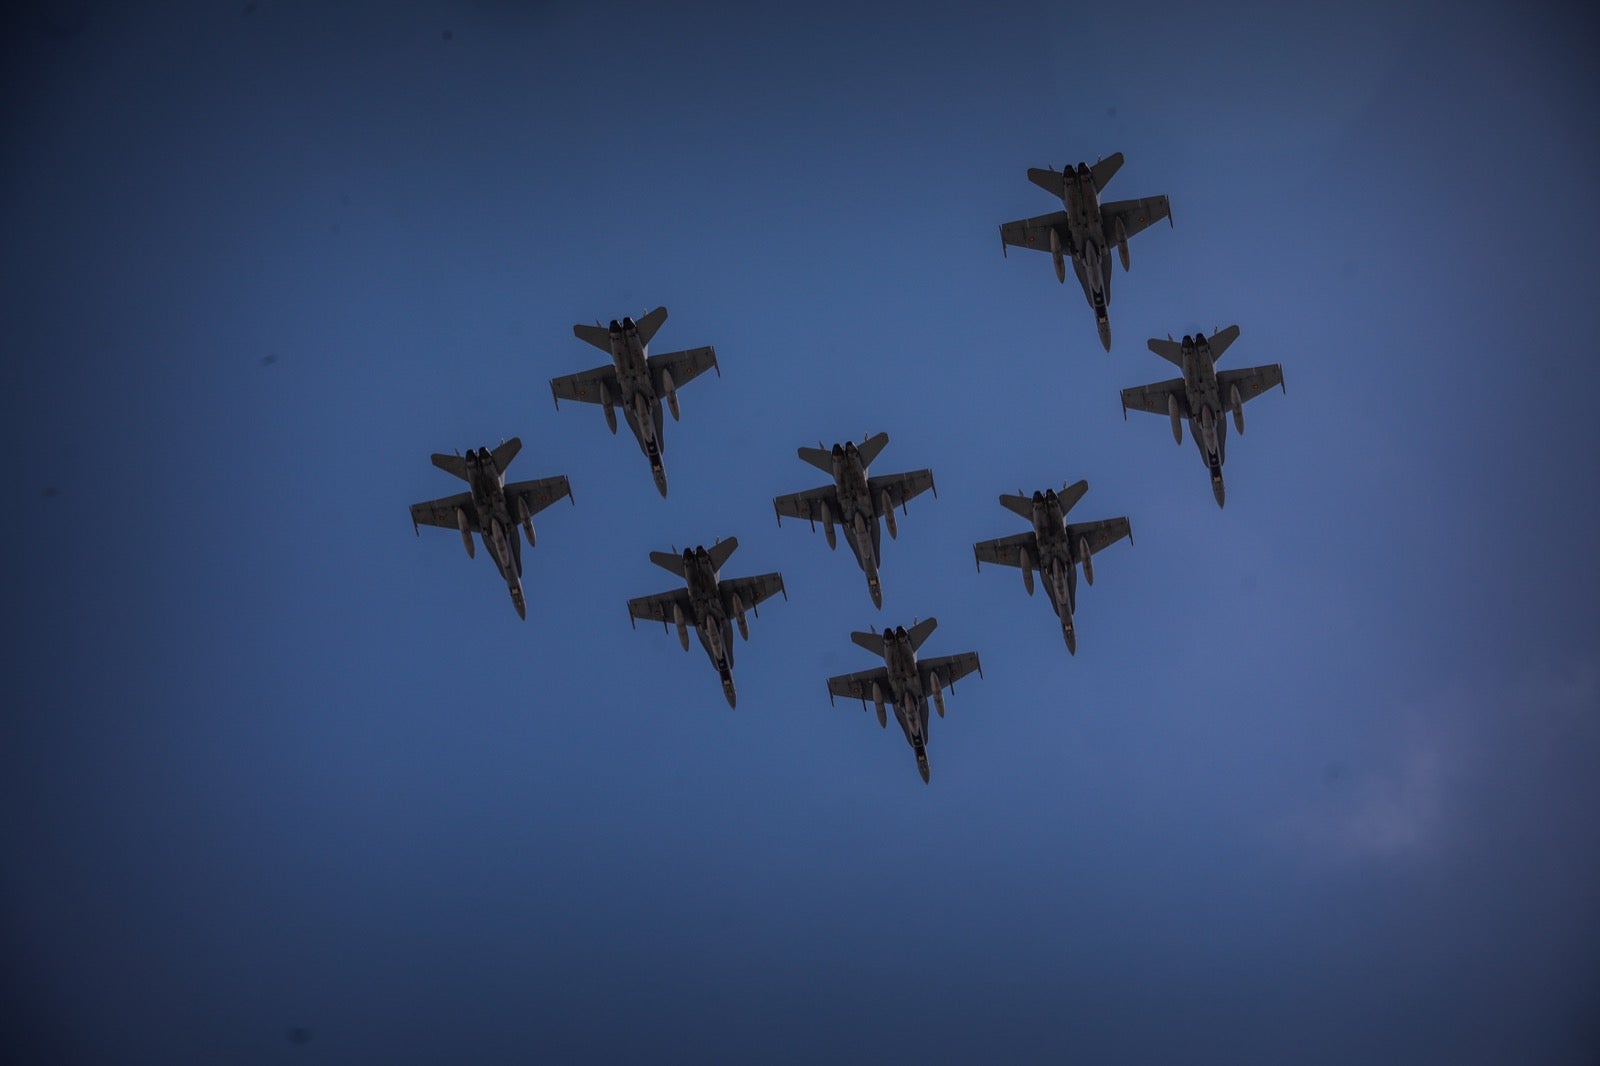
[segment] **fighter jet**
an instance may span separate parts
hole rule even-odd
[[[831,704],[836,697],[860,698],[864,710],[870,696],[881,727],[886,728],[885,704],[891,702],[908,742],[912,747],[923,782],[930,781],[926,750],[929,723],[928,700],[930,694],[940,717],[945,715],[943,689],[975,671],[982,677],[980,658],[973,652],[918,661],[917,652],[938,624],[932,617],[907,628],[885,629],[881,636],[874,631],[851,633],[852,642],[884,658],[885,666],[827,679]]]
[[[925,469],[868,478],[867,469],[889,441],[888,433],[880,433],[856,443],[835,444],[831,449],[799,447],[798,457],[833,476],[835,484],[773,499],[779,525],[784,516],[810,521],[813,531],[818,520],[823,523],[828,548],[836,549],[835,521],[844,526],[846,540],[864,572],[873,604],[881,609],[882,595],[879,576],[881,532],[878,520],[881,515],[892,538],[897,537],[896,506],[904,510],[906,502],[928,489],[938,496],[931,471]]]
[[[649,560],[685,579],[687,587],[629,600],[630,620],[662,621],[664,630],[669,620],[677,627],[680,643],[685,651],[689,649],[688,627],[692,625],[720,677],[725,697],[731,709],[736,706],[736,694],[731,672],[733,664],[733,642],[728,623],[730,616],[735,619],[741,636],[748,641],[747,610],[755,611],[758,604],[776,593],[786,594],[781,573],[773,572],[752,577],[719,580],[719,571],[738,546],[737,537],[728,537],[708,549],[700,547],[679,554],[651,551]]]
[[[526,618],[525,600],[521,582],[522,568],[521,547],[514,526],[520,524],[531,548],[536,540],[531,517],[561,497],[571,498],[570,484],[565,476],[506,484],[504,471],[521,449],[520,439],[514,437],[493,449],[468,450],[467,456],[432,454],[432,464],[468,482],[470,491],[411,506],[414,529],[420,536],[420,523],[459,530],[469,559],[475,556],[473,533],[479,534],[509,588],[511,599],[519,617]]]
[[[1065,283],[1065,259],[1070,257],[1084,294],[1094,311],[1102,345],[1109,352],[1111,344],[1108,310],[1112,269],[1108,250],[1115,245],[1125,273],[1129,267],[1128,239],[1163,217],[1171,223],[1170,207],[1166,195],[1101,204],[1098,196],[1124,162],[1120,151],[1091,166],[1081,161],[1076,170],[1028,169],[1028,180],[1061,199],[1066,210],[1003,224],[1000,228],[1003,253],[1008,245],[1050,251],[1058,281]]]
[[[1064,486],[1059,495],[1055,490],[1035,491],[1031,499],[1021,494],[999,496],[1001,505],[1031,522],[1034,530],[1013,536],[980,542],[973,546],[979,570],[984,562],[1020,567],[1025,588],[1030,597],[1034,591],[1034,568],[1038,570],[1051,604],[1061,623],[1063,636],[1070,655],[1076,651],[1074,619],[1077,565],[1081,564],[1086,582],[1093,584],[1092,555],[1126,536],[1131,540],[1131,527],[1126,517],[1067,525],[1064,517],[1089,489],[1086,480]]]
[[[601,404],[611,433],[617,433],[616,405],[621,405],[625,418],[648,459],[657,489],[664,498],[668,490],[662,458],[664,444],[662,402],[664,398],[675,421],[681,417],[677,389],[710,368],[720,373],[714,347],[709,346],[651,356],[647,346],[668,315],[666,307],[658,307],[636,322],[629,317],[611,321],[608,329],[580,324],[573,326],[574,335],[611,355],[612,364],[549,381],[558,409],[560,398]]]
[[[1286,392],[1280,364],[1217,372],[1214,364],[1240,334],[1237,324],[1215,332],[1209,339],[1200,334],[1184,336],[1181,342],[1150,338],[1149,349],[1179,367],[1183,377],[1122,390],[1121,395],[1124,419],[1130,408],[1169,416],[1174,440],[1181,446],[1181,419],[1187,418],[1192,436],[1210,472],[1213,493],[1219,507],[1224,506],[1225,496],[1222,468],[1225,458],[1226,424],[1223,412],[1231,410],[1236,430],[1242,435],[1244,428],[1242,404],[1275,386]]]

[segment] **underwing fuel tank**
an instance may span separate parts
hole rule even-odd
[[[884,491],[881,495],[881,510],[884,516],[888,531],[892,539],[897,539],[897,526],[893,506],[888,492]]]
[[[1175,394],[1168,393],[1168,412],[1171,423],[1172,434],[1176,443],[1181,446],[1182,442],[1182,436],[1180,414]]]
[[[1021,548],[1019,552],[1019,560],[1025,589],[1028,595],[1032,596],[1034,592],[1034,581],[1031,558],[1026,548]]]
[[[1231,385],[1229,401],[1236,430],[1241,436],[1244,432],[1244,419],[1242,405],[1242,401],[1237,384]]]
[[[1086,538],[1080,537],[1078,548],[1083,571],[1086,582],[1092,586],[1094,581],[1092,558],[1088,543]]]
[[[930,676],[933,699],[938,716],[942,718],[945,716],[945,708],[942,679],[935,670]]]
[[[1050,247],[1055,273],[1059,283],[1064,283],[1066,274],[1065,261],[1058,231],[1052,226],[1050,230]]]
[[[827,500],[822,500],[821,505],[821,515],[827,544],[831,551],[836,549],[837,537],[834,529],[832,512]]]
[[[742,639],[748,641],[748,625],[745,610],[745,606],[740,597],[737,593],[732,593],[732,602],[739,631]]]
[[[680,405],[676,394],[674,382],[669,371],[663,369],[662,376],[662,387],[669,409],[674,421],[680,421]]]
[[[467,554],[471,558],[475,558],[475,549],[466,514],[463,508],[457,507],[456,512],[459,528]]]
[[[875,681],[872,684],[871,693],[877,717],[881,728],[886,728],[887,718],[882,689],[879,682]]]
[[[673,620],[677,630],[681,646],[686,653],[689,648],[689,640],[686,622],[680,606],[674,602],[673,609]]]
[[[1130,267],[1130,256],[1125,226],[1120,216],[1116,219],[1115,232],[1115,241],[1123,271],[1127,272]]]
[[[613,400],[606,383],[602,381],[599,386],[600,396],[606,422],[611,433],[615,435],[617,431],[617,418]]]

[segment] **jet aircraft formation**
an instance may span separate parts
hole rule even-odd
[[[1172,215],[1166,195],[1102,203],[1099,194],[1124,163],[1121,152],[1063,171],[1029,168],[1027,179],[1060,199],[1065,210],[1000,225],[1001,246],[1049,251],[1058,281],[1064,283],[1068,258],[1095,317],[1102,346],[1110,351],[1110,249],[1115,246],[1124,272],[1130,265],[1128,239]],[[666,497],[663,402],[676,422],[681,414],[678,390],[708,370],[721,371],[711,345],[651,356],[647,347],[669,317],[664,306],[639,317],[573,327],[574,336],[608,353],[611,363],[549,381],[553,398],[599,404],[614,435],[618,406],[646,458],[658,493]],[[889,444],[889,433],[879,432],[861,440],[798,448],[799,459],[831,476],[832,483],[773,498],[775,515],[822,524],[828,548],[837,548],[838,526],[867,583],[873,607],[882,609],[881,528],[898,537],[896,511],[927,490],[938,496],[931,469],[872,476],[868,470]],[[527,618],[519,526],[530,548],[536,544],[532,516],[573,491],[564,475],[507,484],[504,472],[522,445],[515,437],[495,447],[431,457],[434,465],[468,482],[469,491],[411,506],[412,523],[457,529],[471,558],[477,536],[493,559],[520,618]],[[1216,362],[1241,333],[1235,324],[1210,334],[1148,340],[1149,350],[1179,367],[1182,377],[1121,390],[1124,418],[1129,408],[1167,416],[1180,446],[1184,421],[1205,462],[1217,505],[1226,502],[1222,476],[1228,415],[1243,434],[1243,403],[1284,382],[1278,364],[1218,372]],[[1030,596],[1038,574],[1070,655],[1076,653],[1077,572],[1094,584],[1094,555],[1133,533],[1127,516],[1072,523],[1066,519],[1090,487],[1082,479],[1054,488],[1000,495],[999,504],[1031,524],[1027,531],[973,544],[975,562],[1017,567]],[[780,571],[724,580],[720,572],[740,544],[731,536],[692,549],[649,552],[649,560],[682,580],[682,586],[628,600],[629,617],[674,627],[685,652],[692,627],[716,672],[727,704],[736,707],[732,626],[748,641],[748,614],[758,614],[758,604],[787,591]],[[919,659],[918,653],[938,624],[932,617],[911,624],[850,633],[851,641],[883,659],[881,666],[826,679],[830,702],[841,696],[872,704],[883,729],[891,706],[927,783],[928,703],[945,716],[944,690],[982,668],[976,651]]]

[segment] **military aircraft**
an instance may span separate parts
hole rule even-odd
[[[1058,616],[1069,653],[1076,655],[1076,639],[1073,615],[1075,608],[1076,574],[1075,564],[1081,564],[1086,582],[1093,584],[1092,555],[1126,536],[1131,540],[1131,527],[1126,517],[1066,525],[1065,516],[1089,489],[1086,480],[1064,486],[1059,495],[1055,490],[1035,491],[1032,496],[1003,494],[999,498],[1001,505],[1031,522],[1034,528],[1028,532],[975,544],[974,551],[979,570],[984,562],[1020,567],[1025,588],[1030,597],[1034,590],[1034,568],[1038,570],[1053,609]]]
[[[1098,196],[1124,162],[1124,156],[1119,151],[1091,166],[1081,161],[1076,170],[1028,169],[1028,180],[1061,199],[1067,210],[1002,224],[1000,230],[1003,253],[1008,245],[1050,251],[1058,281],[1065,282],[1065,259],[1070,257],[1086,298],[1094,310],[1102,344],[1108,352],[1111,345],[1108,311],[1112,270],[1108,249],[1115,245],[1125,273],[1129,267],[1128,239],[1163,217],[1171,223],[1170,206],[1166,195],[1101,203]]]
[[[536,541],[531,517],[563,496],[571,499],[570,484],[565,476],[506,484],[504,471],[521,449],[520,438],[513,437],[493,449],[469,450],[466,456],[433,453],[431,460],[435,466],[469,482],[470,491],[410,506],[415,531],[420,535],[420,523],[459,530],[469,557],[475,557],[473,533],[479,534],[509,588],[511,598],[519,617],[527,617],[522,583],[521,545],[514,527],[520,523],[530,548]]]
[[[880,727],[887,728],[885,704],[891,702],[908,742],[912,747],[923,782],[930,781],[926,750],[929,723],[928,700],[930,695],[941,718],[945,713],[943,690],[974,671],[982,676],[979,656],[973,652],[918,661],[917,652],[938,624],[932,617],[910,627],[886,628],[881,635],[873,631],[851,633],[852,642],[883,657],[885,666],[827,679],[831,704],[836,697],[860,698],[864,710],[868,697],[873,701]]]
[[[833,476],[835,484],[773,499],[779,525],[785,516],[809,521],[814,531],[816,523],[822,521],[829,549],[836,548],[835,522],[844,526],[846,540],[865,574],[873,604],[881,609],[882,597],[879,575],[881,534],[878,520],[881,515],[893,539],[897,537],[896,506],[904,510],[906,502],[928,489],[938,496],[931,471],[925,469],[868,478],[866,470],[890,440],[886,432],[864,439],[859,446],[852,442],[834,445],[832,449],[799,447],[798,457]]]
[[[662,621],[664,630],[669,620],[677,627],[680,642],[685,652],[689,649],[688,626],[694,626],[704,647],[719,675],[729,708],[736,707],[736,694],[731,672],[733,664],[733,642],[728,623],[731,616],[736,621],[741,637],[748,641],[747,609],[758,614],[757,605],[777,593],[786,594],[781,573],[774,572],[751,577],[720,580],[719,570],[739,546],[736,536],[717,541],[711,549],[700,547],[677,554],[651,551],[649,560],[684,579],[687,587],[629,600],[630,620]]]
[[[1121,395],[1124,419],[1130,408],[1169,416],[1174,440],[1181,446],[1181,419],[1188,419],[1191,434],[1208,468],[1215,500],[1221,508],[1226,500],[1222,469],[1225,458],[1226,426],[1224,411],[1232,411],[1235,428],[1242,435],[1244,428],[1242,404],[1275,386],[1286,392],[1280,364],[1217,372],[1214,364],[1239,335],[1239,327],[1234,324],[1207,337],[1201,334],[1185,335],[1180,342],[1152,338],[1148,343],[1150,350],[1180,367],[1183,377],[1122,390]]]
[[[617,431],[616,406],[620,404],[625,418],[648,459],[657,489],[664,498],[667,493],[667,481],[661,457],[664,445],[662,403],[664,398],[675,421],[681,417],[677,389],[710,368],[720,373],[714,347],[709,346],[649,356],[648,344],[668,316],[667,308],[659,306],[636,322],[627,316],[619,322],[612,320],[608,329],[580,324],[573,326],[574,335],[611,355],[613,364],[550,380],[557,408],[562,398],[603,405],[607,425],[614,435]]]

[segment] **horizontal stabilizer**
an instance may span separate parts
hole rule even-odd
[[[1211,351],[1213,363],[1217,362],[1227,349],[1240,334],[1240,328],[1236,325],[1232,325],[1220,330],[1210,336],[1207,341]]]
[[[1064,197],[1065,188],[1065,177],[1062,172],[1051,169],[1030,168],[1027,173],[1029,181],[1050,193],[1058,198]]]
[[[659,566],[670,571],[681,578],[687,578],[682,556],[675,553],[665,553],[652,550],[649,554],[650,561]]]
[[[491,454],[497,470],[504,472],[512,461],[521,450],[522,444],[519,437],[513,437],[501,443]]]
[[[598,348],[609,355],[612,351],[609,332],[606,328],[595,325],[576,324],[573,328],[574,335],[579,339],[583,340]]]
[[[937,620],[932,616],[915,624],[907,633],[913,650],[918,650],[937,627]]]
[[[855,631],[850,634],[851,640],[859,646],[881,657],[884,653],[883,639],[879,634]]]
[[[1091,166],[1091,173],[1097,192],[1102,191],[1124,163],[1124,158],[1122,152],[1117,152]]]
[[[465,461],[460,455],[447,455],[439,453],[435,453],[430,456],[433,465],[463,480],[468,480]]]
[[[1180,368],[1183,364],[1181,343],[1168,339],[1150,338],[1147,343],[1149,350]]]
[[[667,309],[663,306],[659,306],[635,322],[641,345],[647,346],[667,319],[668,315]]]
[[[832,477],[834,472],[831,454],[828,450],[820,448],[800,447],[797,452],[800,459],[822,470]]]
[[[739,545],[737,537],[728,537],[718,542],[707,551],[714,571],[720,570],[725,563],[737,549]]]
[[[1031,522],[1033,518],[1033,504],[1029,497],[1020,495],[1002,494],[999,498],[1001,505],[1007,509]]]
[[[1087,481],[1082,479],[1069,485],[1064,485],[1058,496],[1063,514],[1067,514],[1086,493],[1089,487]]]
[[[889,435],[885,432],[881,432],[864,440],[857,448],[864,471],[878,457],[889,442]]]

